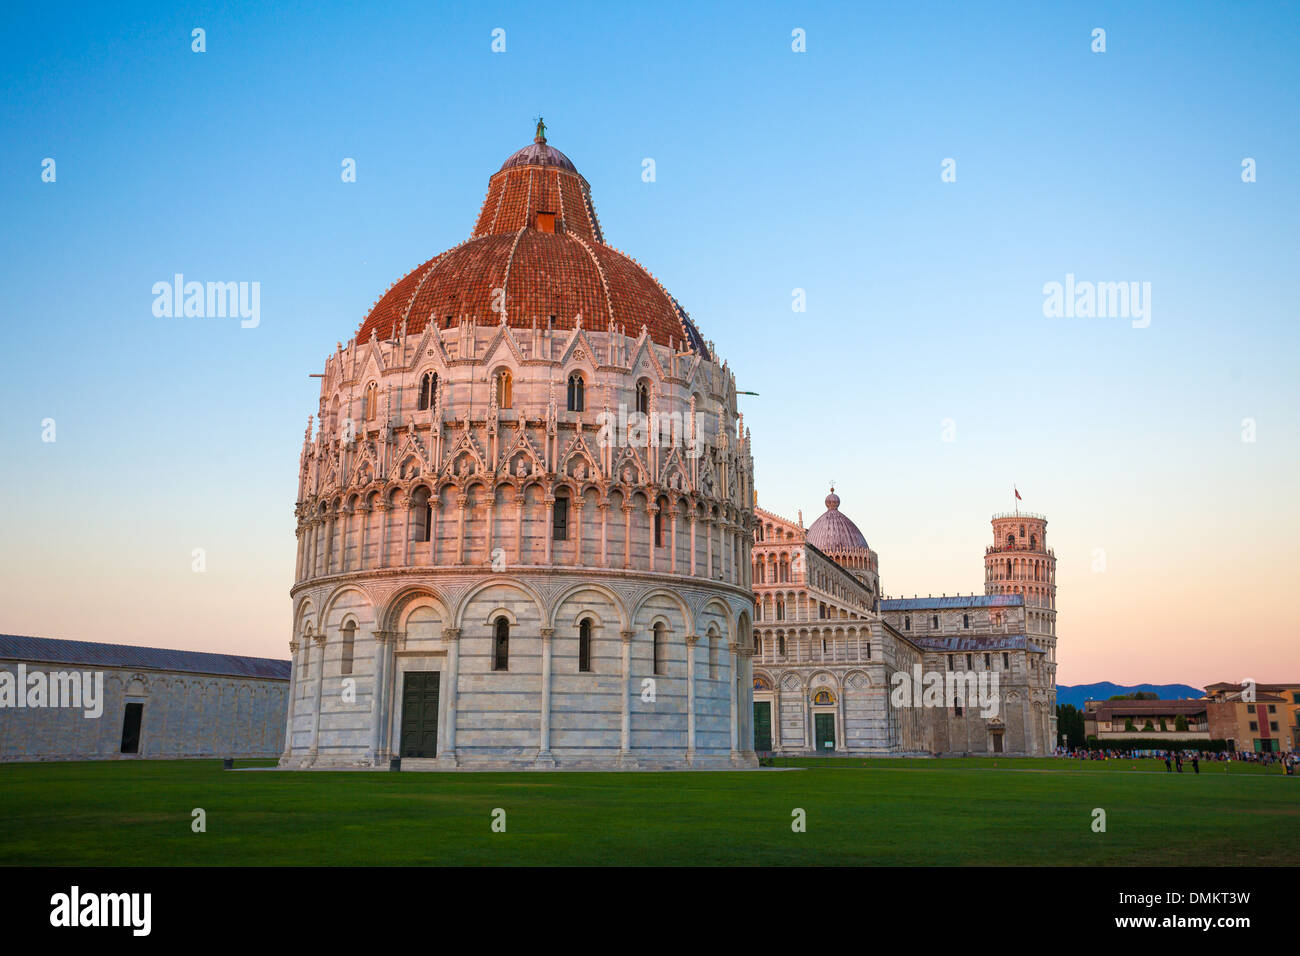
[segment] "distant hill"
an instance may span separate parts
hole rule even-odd
[[[1057,685],[1057,705],[1071,704],[1082,711],[1086,699],[1106,700],[1115,695],[1132,693],[1140,691],[1157,693],[1159,699],[1199,698],[1204,696],[1204,689],[1182,684],[1161,684],[1120,685],[1109,682],[1075,685]]]

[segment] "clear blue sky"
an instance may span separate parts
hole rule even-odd
[[[736,371],[757,460],[760,503],[780,513],[817,517],[829,478],[875,549],[888,593],[980,591],[989,512],[1006,508],[1013,479],[1031,509],[1046,512],[1061,564],[1061,680],[1296,679],[1300,633],[1283,600],[1297,574],[1297,227],[1300,192],[1300,11],[1278,4],[600,4],[305,4],[6,7],[0,26],[2,239],[4,524],[0,630],[284,656],[288,632],[296,461],[324,355],[352,335],[373,299],[417,263],[467,237],[492,172],[545,115],[551,140],[587,177],[609,243],[638,257],[678,297]],[[232,320],[154,318],[151,287],[180,271],[190,279],[261,282],[261,327],[245,330]],[[1125,319],[1044,319],[1042,285],[1065,278],[1152,283],[1152,327],[1134,330]],[[208,573],[190,572],[194,547],[207,549]],[[1258,182],[1241,182],[1242,158],[1257,160]],[[192,28],[206,29],[207,53],[191,53]],[[344,157],[357,160],[357,183],[340,182]],[[1244,417],[1258,421],[1257,442],[1239,440]],[[792,29],[807,31],[807,53],[790,51]],[[939,181],[946,157],[957,160],[957,183]],[[807,313],[791,312],[793,288],[806,289]],[[57,442],[40,441],[43,418],[56,419]],[[57,182],[41,182],[43,158],[56,159]],[[1106,29],[1106,53],[1090,50],[1093,28]],[[506,53],[490,52],[495,27],[506,29]],[[656,160],[657,182],[641,181],[643,158]],[[1107,572],[1092,571],[1094,548],[1107,551]],[[956,442],[939,440],[945,418],[956,422]]]

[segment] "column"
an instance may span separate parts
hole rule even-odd
[[[631,566],[630,559],[632,544],[631,534],[630,517],[632,510],[632,506],[625,502],[622,506],[622,510],[624,514],[624,543],[623,568],[628,570]]]
[[[622,680],[623,689],[621,711],[620,750],[619,756],[620,764],[630,756],[630,700],[631,688],[630,655],[631,642],[634,634],[634,630],[621,630]]]
[[[781,722],[780,718],[781,708],[781,674],[773,668],[773,676],[772,709],[771,720],[772,749],[775,753],[781,749]]]
[[[312,731],[310,739],[309,762],[314,764],[318,754],[320,720],[323,701],[323,680],[325,665],[324,649],[326,640],[325,635],[314,635],[311,639],[316,645],[320,652],[315,692],[315,701]]]
[[[738,722],[738,667],[740,647],[738,643],[729,642],[730,658],[729,680],[730,686],[729,702],[730,706],[730,747],[731,757],[734,762],[738,756],[739,733]]]
[[[446,749],[439,752],[439,758],[449,761],[453,766],[459,764],[455,747],[457,722],[459,637],[462,629],[443,627],[441,636],[447,651],[446,685],[443,689],[446,700],[446,711],[445,728],[442,734]]]
[[[462,493],[457,496],[457,501],[459,512],[457,564],[465,564],[465,537],[466,507],[468,503],[468,494]]]
[[[539,765],[554,767],[556,763],[550,749],[551,693],[552,647],[555,628],[542,628],[540,632],[542,643],[542,677],[539,751],[536,760]]]
[[[544,562],[546,566],[550,566],[554,563],[553,558],[553,541],[554,531],[552,517],[554,513],[554,504],[557,498],[549,492],[543,499],[544,512],[543,519],[543,532],[545,544],[544,549]]]
[[[670,507],[670,517],[671,521],[670,536],[670,573],[677,574],[677,523],[678,511],[676,505]]]
[[[740,681],[737,687],[739,697],[738,708],[738,726],[741,733],[740,752],[743,756],[752,757],[754,752],[752,693],[753,681],[752,666],[753,648],[747,644],[742,644],[739,650],[740,668]],[[748,709],[743,705],[746,700],[751,701]]]
[[[601,538],[600,549],[600,563],[602,567],[607,567],[607,532],[608,500],[603,498],[598,501],[598,509],[600,513]]]
[[[648,568],[650,572],[654,572],[658,541],[662,539],[662,524],[660,528],[660,533],[657,540],[655,533],[655,519],[660,509],[656,503],[647,503],[646,509],[649,544],[649,563]]]
[[[712,570],[713,542],[712,529],[713,521],[710,516],[706,516],[703,520],[705,525],[706,547],[706,570],[705,577],[712,581]]]
[[[494,531],[494,518],[496,494],[496,488],[491,487],[487,489],[486,514],[485,545],[485,556],[484,561],[490,566],[492,562],[492,558]]]
[[[693,634],[689,634],[684,638],[687,650],[687,690],[688,702],[687,725],[687,763],[693,763],[695,758],[696,744],[696,687],[695,680],[696,658],[696,648],[700,636]]]
[[[390,638],[390,632],[375,629],[372,633],[374,640],[374,685],[372,691],[371,722],[371,758],[373,766],[381,766],[382,752],[387,747],[382,732],[385,710],[385,702],[388,697],[387,688],[390,682],[387,667],[387,645]]]
[[[522,541],[522,528],[526,498],[523,492],[514,494],[513,501],[516,508],[516,531],[515,535],[516,555],[516,564],[525,565]]]
[[[385,567],[388,563],[389,521],[388,514],[390,507],[387,501],[382,497],[376,501],[375,507],[379,514],[380,526],[380,536],[379,549],[377,557],[377,567]]]
[[[292,743],[295,696],[297,692],[297,687],[299,664],[297,660],[297,655],[300,645],[298,640],[291,640],[289,644],[290,652],[290,678],[288,694],[287,718],[284,747],[280,760],[283,766],[292,756]]]
[[[696,532],[697,516],[693,507],[689,516],[690,544],[690,575],[695,576],[697,572],[696,567],[697,562],[696,553]]]
[[[368,547],[369,531],[369,525],[371,510],[370,505],[362,504],[359,509],[361,516],[360,520],[361,528],[358,548],[357,565],[358,569],[365,570],[367,566],[366,559]]]

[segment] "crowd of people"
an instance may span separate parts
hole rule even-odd
[[[1055,756],[1070,759],[1087,760],[1138,759],[1163,761],[1168,772],[1183,772],[1185,763],[1190,765],[1193,773],[1199,773],[1201,762],[1219,763],[1232,762],[1257,763],[1269,768],[1276,764],[1285,775],[1295,775],[1300,756],[1294,751],[1278,752],[1173,750],[1098,748],[1093,749],[1057,747]]]

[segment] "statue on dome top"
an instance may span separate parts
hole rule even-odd
[[[542,143],[546,142],[545,132],[546,128],[543,118],[539,116],[536,129],[535,138],[535,142]]]

